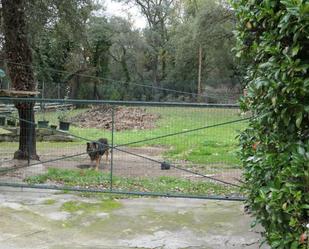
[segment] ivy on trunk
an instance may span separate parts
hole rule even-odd
[[[35,91],[35,85],[32,66],[32,56],[28,41],[26,28],[25,15],[25,0],[2,0],[3,24],[5,39],[5,50],[6,58],[9,62],[7,66],[12,83],[12,87],[16,90],[23,91]],[[34,122],[34,103],[15,102],[15,105],[18,111],[20,122],[19,150],[15,153],[14,158],[19,159],[28,159],[29,157],[33,159],[38,159],[36,152],[36,142],[35,126],[30,123]]]

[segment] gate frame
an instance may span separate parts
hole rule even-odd
[[[183,198],[196,199],[228,201],[245,201],[246,197],[236,196],[229,196],[205,195],[184,194],[170,193],[147,192],[133,191],[119,191],[113,189],[113,161],[114,139],[114,118],[115,106],[140,106],[163,107],[180,107],[203,108],[213,108],[238,109],[241,107],[236,104],[220,104],[198,103],[169,102],[157,102],[135,101],[124,101],[102,100],[91,100],[69,99],[53,99],[31,98],[2,97],[1,97],[0,98],[0,102],[4,102],[4,103],[16,101],[47,103],[73,104],[100,105],[112,105],[112,129],[111,134],[112,138],[111,143],[111,151],[110,174],[110,188],[105,190],[103,189],[99,189],[83,188],[63,186],[50,185],[17,183],[0,182],[0,186],[23,188],[41,189],[58,190],[82,192],[104,193],[124,195],[149,196],[158,197]],[[250,119],[248,118],[239,119],[240,122]],[[84,140],[87,138],[81,138]]]

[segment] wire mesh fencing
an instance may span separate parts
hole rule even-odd
[[[237,153],[237,134],[245,128],[248,117],[243,117],[237,105],[220,105],[198,104],[104,101],[25,99],[0,98],[3,102],[15,107],[8,111],[0,111],[0,185],[9,185],[105,192],[187,197],[198,198],[212,198],[236,200],[244,199],[241,190],[241,168]],[[57,103],[57,109],[44,108],[49,102]],[[42,108],[34,109],[34,102],[39,103]],[[17,103],[27,104],[24,110]]]

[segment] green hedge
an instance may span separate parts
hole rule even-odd
[[[309,223],[309,80],[308,75],[309,61],[309,1],[303,0],[231,0],[238,20],[236,35],[237,39],[236,55],[248,64],[246,79],[248,94],[242,101],[242,107],[247,111],[252,111],[254,118],[250,121],[249,128],[240,135],[241,151],[241,156],[244,167],[245,188],[248,196],[248,202],[257,220],[265,229],[265,238],[272,248],[289,249],[299,248],[304,249],[309,248],[307,223]]]

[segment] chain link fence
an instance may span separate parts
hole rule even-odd
[[[0,184],[10,186],[23,186],[39,188],[67,189],[72,190],[144,195],[201,198],[211,198],[229,200],[244,200],[241,190],[241,168],[237,153],[237,134],[246,127],[247,117],[242,114],[237,105],[208,104],[105,101],[0,98],[1,102],[11,107],[10,111],[0,110]],[[53,103],[57,108],[38,108],[31,112],[34,102],[44,107]],[[101,139],[107,139],[107,143],[102,143]],[[23,102],[24,106],[18,104]]]

